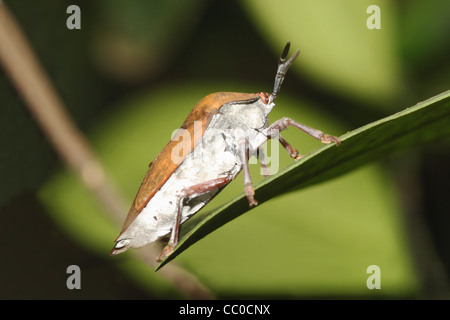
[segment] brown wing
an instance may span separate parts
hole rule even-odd
[[[233,101],[241,101],[254,100],[260,97],[256,94],[219,92],[211,94],[200,100],[190,113],[180,128],[190,131],[191,141],[180,141],[179,136],[183,134],[182,130],[177,131],[173,138],[164,148],[151,163],[122,227],[121,234],[127,229],[154,195],[162,186],[181,163],[188,154],[181,155],[181,162],[176,163],[172,161],[171,156],[172,150],[178,143],[190,143],[190,150],[194,150],[194,148],[201,139],[213,116],[217,113],[223,104]],[[194,121],[202,121],[202,131],[194,130]],[[182,150],[187,150],[183,147]]]

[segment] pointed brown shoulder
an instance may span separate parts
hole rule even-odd
[[[172,149],[179,143],[184,143],[178,138],[183,134],[183,130],[178,130],[172,139],[151,163],[127,216],[120,233],[121,234],[127,229],[154,195],[162,186],[177,168],[180,164],[172,161],[171,157]],[[254,100],[260,97],[256,94],[222,92],[211,94],[200,100],[190,113],[182,125],[181,128],[189,131],[191,138],[189,151],[193,149],[201,139],[213,116],[218,113],[221,106],[226,103],[234,101],[243,101]],[[199,132],[194,131],[194,121],[201,121],[203,131]],[[184,153],[181,157],[181,162],[188,155]]]

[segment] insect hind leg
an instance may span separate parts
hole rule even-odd
[[[159,262],[163,260],[172,253],[174,249],[177,245],[179,241],[180,225],[181,219],[184,203],[192,199],[212,191],[216,190],[225,186],[233,179],[231,174],[224,177],[219,178],[210,180],[185,188],[181,190],[178,198],[177,211],[176,217],[174,223],[168,243],[163,249],[156,259]]]

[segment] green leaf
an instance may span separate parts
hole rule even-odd
[[[300,160],[273,176],[255,185],[255,191],[260,205],[265,202],[288,191],[301,189],[334,178],[370,162],[405,148],[442,138],[450,135],[450,90],[438,95],[407,109],[347,133],[340,137],[342,141],[341,146],[327,145],[310,153]],[[208,214],[200,214],[184,225],[184,235],[172,254],[157,267],[159,269],[193,244],[230,221],[250,210],[245,195],[241,195]]]

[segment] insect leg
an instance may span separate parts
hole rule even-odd
[[[258,151],[258,155],[262,169],[262,171],[264,175],[265,178],[268,178],[270,175],[267,164],[264,151],[261,146],[260,148],[259,146]]]
[[[228,175],[224,177],[211,180],[195,185],[189,187],[181,190],[180,195],[178,198],[177,213],[175,219],[174,225],[172,228],[171,235],[168,243],[161,252],[156,259],[157,262],[164,260],[167,256],[171,254],[179,241],[180,222],[181,222],[182,211],[184,203],[185,202],[204,194],[209,192],[223,187],[227,185],[232,179],[232,175]]]
[[[249,150],[247,140],[245,140],[240,143],[240,151],[241,159],[243,167],[244,181],[244,186],[245,186],[244,190],[249,203],[250,208],[251,207],[255,206],[259,203],[254,199],[254,191],[249,170],[249,162],[248,164],[249,156]]]
[[[270,127],[266,129],[266,133],[269,137],[278,135],[280,131],[284,130],[289,126],[293,126],[301,130],[320,141],[323,143],[327,143],[335,142],[338,146],[340,143],[340,139],[331,135],[325,134],[321,131],[307,126],[297,122],[287,117],[283,117],[283,118],[274,122]]]
[[[289,154],[292,159],[298,160],[302,158],[303,156],[290,144],[283,138],[280,136],[282,135],[278,135],[278,139],[279,141]]]

